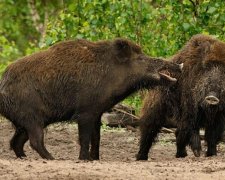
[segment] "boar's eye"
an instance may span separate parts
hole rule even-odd
[[[141,55],[137,55],[137,58],[136,56],[137,61],[146,61],[147,57],[142,54]]]

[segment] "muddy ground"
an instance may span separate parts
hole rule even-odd
[[[25,150],[27,155],[27,159],[17,159],[12,151],[9,150],[9,141],[13,134],[14,130],[11,124],[5,120],[0,120],[0,130],[1,134],[0,139],[0,178],[5,180],[10,179],[71,179],[83,180],[90,179],[90,180],[97,179],[138,179],[142,180],[147,179],[156,180],[163,179],[180,180],[191,179],[195,180],[202,179],[206,180],[209,179],[225,179],[225,158],[224,154],[225,150],[225,145],[221,143],[218,147],[218,157],[205,158],[203,154],[200,158],[195,158],[189,149],[189,156],[183,159],[177,159],[174,157],[175,153],[175,143],[173,142],[174,136],[173,134],[160,134],[159,141],[151,151],[151,157],[148,161],[136,162],[135,158],[138,148],[139,133],[128,131],[125,129],[110,129],[102,130],[101,141],[101,160],[99,161],[88,162],[78,161],[79,146],[78,141],[77,126],[74,124],[56,124],[48,127],[45,136],[45,143],[48,149],[57,160],[49,161],[40,158],[40,156],[30,148],[29,143],[26,143]]]

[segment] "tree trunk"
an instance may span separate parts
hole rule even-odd
[[[44,12],[44,21],[41,21],[40,15],[39,14],[35,5],[35,0],[27,0],[28,6],[30,11],[31,17],[32,20],[35,28],[38,33],[39,31],[40,36],[39,43],[41,46],[44,42],[45,37],[46,33],[46,29],[48,21],[48,12],[46,6],[47,8],[46,0],[41,1],[43,2]]]

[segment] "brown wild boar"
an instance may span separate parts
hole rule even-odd
[[[9,66],[4,73],[0,82],[0,113],[7,118],[15,125],[16,129],[15,133],[10,142],[11,147],[14,151],[17,157],[24,157],[25,155],[23,148],[26,141],[29,139],[32,148],[36,150],[42,158],[53,159],[52,155],[46,150],[43,140],[44,137],[43,128],[52,123],[77,119],[78,124],[80,148],[79,160],[91,159],[95,160],[99,159],[99,151],[101,116],[104,112],[123,99],[132,93],[142,88],[150,88],[159,85],[169,85],[177,80],[160,71],[167,69],[173,71],[180,71],[180,65],[168,62],[161,59],[151,58],[144,55],[139,46],[130,41],[123,39],[117,39],[112,41],[106,41],[92,42],[85,40],[65,41],[52,46],[48,49],[22,58]],[[90,154],[89,152],[89,144],[91,144]]]
[[[176,132],[177,142],[177,150],[176,157],[183,157],[187,156],[186,147],[189,144],[195,156],[200,156],[201,146],[199,131],[200,127],[205,129],[205,138],[208,147],[206,155],[209,156],[216,155],[216,146],[221,139],[224,131],[225,113],[225,43],[215,39],[210,36],[202,35],[195,35],[187,43],[181,50],[181,51],[171,58],[172,62],[180,63],[184,63],[184,67],[182,73],[172,75],[179,80],[176,84],[167,88],[165,87],[157,87],[157,89],[151,90],[145,100],[145,103],[142,110],[142,117],[140,149],[137,155],[137,160],[144,160],[148,159],[148,153],[156,137],[164,123],[170,118],[176,119],[178,128]]]

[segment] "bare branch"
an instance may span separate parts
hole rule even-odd
[[[197,2],[192,1],[194,0],[188,0],[192,3],[194,11],[194,16],[197,17],[198,17],[198,14],[197,7],[199,4],[198,0],[195,1]]]

